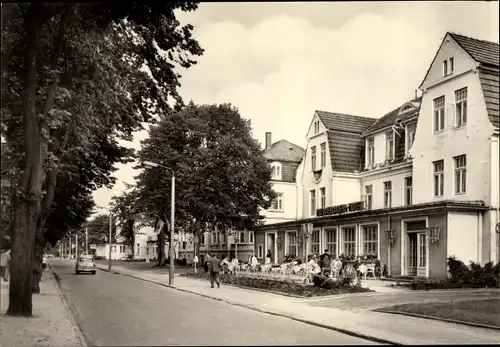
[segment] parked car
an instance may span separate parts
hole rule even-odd
[[[47,256],[45,253],[42,258],[42,270],[45,270],[47,266]]]
[[[119,259],[122,261],[131,261],[132,258],[131,255],[127,255],[122,257]]]
[[[93,256],[85,255],[80,257],[76,263],[75,268],[75,274],[79,274],[83,272],[89,272],[93,274],[94,275],[96,274],[96,270],[97,268],[93,258]]]

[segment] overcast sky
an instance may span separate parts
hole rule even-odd
[[[306,132],[315,110],[322,110],[378,118],[413,97],[446,32],[450,31],[477,38],[499,42],[499,2],[455,2],[433,2],[265,3],[202,3],[196,12],[182,13],[177,17],[183,22],[195,25],[194,35],[205,50],[197,65],[183,72],[181,93],[186,102],[192,100],[196,103],[218,103],[229,102],[238,108],[242,116],[251,120],[255,137],[263,144],[266,130],[272,132],[272,142],[285,139],[304,147]],[[133,183],[134,172],[130,165],[120,165],[115,175],[119,180],[112,190],[103,188],[93,193],[97,205],[107,206],[111,196],[119,194],[124,188],[123,182]],[[147,130],[136,134],[132,147],[139,148],[139,141],[147,136]]]

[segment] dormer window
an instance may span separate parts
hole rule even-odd
[[[272,172],[271,173],[271,179],[276,180],[281,180],[282,178],[282,167],[281,163],[272,163],[271,168]]]
[[[394,132],[392,131],[386,133],[386,160],[393,160],[394,158]]]
[[[320,129],[319,125],[319,121],[315,121],[314,124],[314,134],[317,134],[319,131],[319,127]]]
[[[454,70],[454,58],[452,57],[448,59],[443,61],[443,76],[447,76],[452,74]]]
[[[416,130],[416,125],[415,123],[413,124],[408,124],[406,127],[406,147],[405,154],[408,155],[409,150],[410,150],[415,138]]]
[[[374,146],[374,138],[372,137],[366,140],[366,154],[367,152],[366,158],[366,162],[367,166],[373,165],[374,163],[374,153],[375,155]]]

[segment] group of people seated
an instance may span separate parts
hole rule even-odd
[[[234,273],[241,268],[241,265],[245,264],[253,268],[257,267],[259,263],[256,256],[255,256],[254,252],[248,257],[248,262],[240,264],[240,261],[234,256],[225,256],[220,263],[221,267],[222,273]],[[208,270],[208,259],[211,257],[207,253],[206,257],[205,268],[205,272],[209,271]]]

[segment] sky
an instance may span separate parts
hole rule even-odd
[[[248,3],[202,3],[195,12],[177,14],[181,23],[194,25],[194,36],[205,50],[204,56],[198,58],[198,64],[182,73],[180,92],[186,103],[191,100],[199,104],[229,103],[238,108],[243,118],[250,119],[254,131],[253,135],[262,145],[265,141],[265,132],[272,132],[272,143],[284,138],[305,148],[305,135],[316,110],[335,112],[377,118],[413,98],[446,32],[450,31],[484,40],[499,42],[499,2],[468,1],[438,2],[398,2]],[[133,164],[120,165],[114,175],[118,181],[112,189],[102,188],[93,193],[97,205],[107,207],[112,195],[119,195],[125,188],[124,182],[132,183],[137,172],[132,169]],[[141,140],[147,137],[146,130],[137,133],[127,146],[139,149]]]

